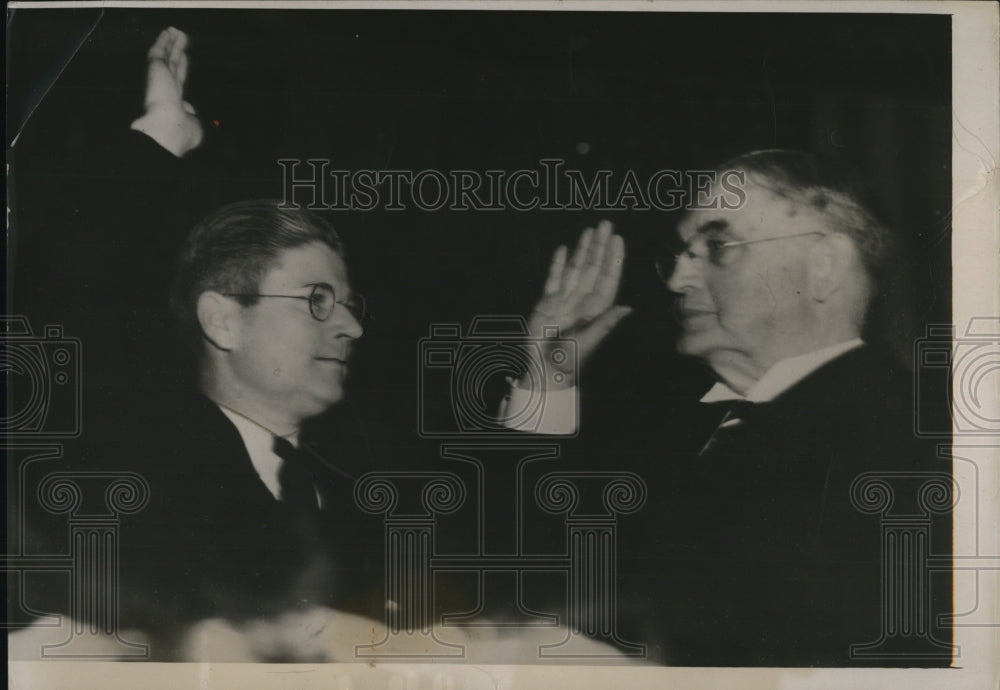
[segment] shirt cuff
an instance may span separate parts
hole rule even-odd
[[[503,400],[500,405],[499,419],[506,428],[524,432],[551,435],[574,435],[578,429],[578,389],[574,387],[543,391],[537,391],[521,388],[512,383],[510,393]]]

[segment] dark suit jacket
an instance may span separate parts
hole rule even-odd
[[[881,583],[881,516],[862,513],[852,502],[850,491],[853,480],[865,472],[951,473],[950,461],[935,459],[934,448],[922,447],[913,436],[912,377],[875,349],[865,346],[838,357],[750,415],[733,443],[695,457],[706,438],[692,439],[691,454],[660,457],[645,473],[658,494],[644,512],[642,556],[625,546],[624,583],[633,589],[624,595],[624,616],[641,621],[633,634],[662,645],[662,661],[679,665],[824,666],[869,665],[947,665],[948,660],[851,658],[849,645],[876,641],[880,636],[883,607]],[[917,513],[914,478],[898,475],[890,481],[897,492],[892,514]],[[934,554],[950,554],[950,514],[933,519],[930,550]],[[950,611],[950,576],[933,579],[934,613]],[[906,646],[914,653],[936,649],[932,642]],[[936,637],[947,642],[951,634],[937,629]]]
[[[150,484],[150,505],[121,521],[121,625],[141,628],[155,636],[153,655],[167,656],[175,637],[192,621],[214,616],[237,619],[270,614],[304,603],[324,603],[381,616],[382,523],[361,513],[353,504],[353,479],[368,471],[367,454],[336,409],[303,434],[304,443],[316,443],[328,482],[319,488],[328,496],[318,529],[301,529],[258,479],[238,432],[218,408],[191,391],[193,379],[167,313],[167,296],[180,243],[198,218],[233,197],[213,181],[221,176],[214,168],[222,145],[211,132],[204,147],[179,161],[146,136],[126,129],[116,119],[107,130],[91,132],[92,141],[65,141],[40,128],[27,127],[18,158],[17,255],[14,290],[18,312],[28,316],[38,335],[44,325],[57,324],[80,342],[82,438],[67,441],[61,466],[46,469],[136,471]],[[23,490],[30,503],[7,513],[25,521],[25,553],[63,553],[67,550],[65,516],[50,516],[34,500],[37,477]],[[68,612],[66,579],[64,575],[34,579],[25,589],[33,609]],[[56,429],[63,423],[57,409],[48,423]]]
[[[121,529],[121,618],[123,627],[137,627],[154,635],[154,655],[168,657],[184,629],[197,620],[218,617],[236,621],[269,616],[318,604],[371,615],[380,614],[382,549],[381,522],[362,513],[353,503],[353,480],[365,471],[364,462],[356,461],[349,443],[335,449],[303,436],[302,448],[309,447],[320,478],[318,485],[324,504],[317,520],[303,524],[285,504],[275,499],[256,473],[238,430],[213,403],[200,395],[161,400],[147,420],[132,436],[118,439],[115,464],[141,472],[150,485],[150,503],[141,512],[124,520]]]
[[[27,127],[18,158],[17,259],[14,288],[18,313],[27,314],[38,335],[43,325],[58,324],[80,342],[82,437],[66,442],[62,470],[139,471],[150,484],[150,505],[121,521],[121,624],[155,634],[154,655],[170,647],[171,641],[189,622],[213,616],[237,619],[283,611],[291,602],[333,603],[350,610],[366,608],[355,597],[360,583],[381,589],[381,526],[353,507],[353,479],[368,470],[366,453],[342,433],[348,425],[340,424],[318,451],[329,481],[319,488],[329,495],[319,529],[305,535],[257,477],[238,432],[218,408],[190,390],[194,379],[167,313],[167,297],[176,255],[189,228],[209,210],[231,199],[213,181],[220,143],[211,135],[202,148],[180,161],[147,137],[115,122],[90,134],[92,141],[64,140],[36,127]],[[23,507],[26,537],[22,547],[28,553],[61,553],[66,550],[65,517],[52,518],[32,500]],[[37,610],[68,611],[65,577],[30,582],[28,597]],[[318,427],[324,434],[336,411]],[[302,434],[318,443],[321,434]],[[34,498],[33,483],[24,492]]]

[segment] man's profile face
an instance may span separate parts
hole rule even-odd
[[[682,219],[677,228],[680,241],[704,259],[681,255],[668,281],[668,288],[677,295],[676,307],[682,330],[677,346],[680,353],[704,359],[711,365],[724,359],[738,357],[752,364],[761,374],[778,360],[789,355],[808,323],[807,256],[819,235],[807,235],[728,248],[715,252],[717,261],[710,260],[707,250],[710,243],[750,240],[796,235],[809,232],[826,233],[824,219],[812,209],[779,196],[747,177],[747,202],[741,209],[692,210]]]
[[[229,353],[230,367],[242,395],[255,397],[257,402],[299,420],[315,416],[343,398],[343,385],[353,340],[361,336],[363,329],[345,305],[337,304],[326,321],[319,321],[311,316],[307,299],[264,298],[253,305],[241,308],[237,316],[239,324],[237,341]],[[308,296],[315,283],[326,283],[334,288],[338,302],[346,300],[351,294],[345,265],[342,258],[324,243],[314,242],[282,251],[260,282],[257,292],[263,295],[289,295]]]

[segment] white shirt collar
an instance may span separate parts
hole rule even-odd
[[[847,352],[863,345],[863,341],[859,337],[824,348],[809,353],[784,359],[775,364],[756,382],[748,389],[745,395],[741,395],[722,382],[718,382],[701,398],[700,402],[709,403],[736,400],[746,400],[752,402],[769,402],[825,364]]]
[[[219,404],[220,409],[234,425],[240,434],[249,455],[255,471],[271,493],[276,498],[280,498],[280,485],[278,477],[283,460],[273,452],[273,440],[275,435],[263,426]],[[292,435],[283,437],[295,446],[298,447],[298,432]]]

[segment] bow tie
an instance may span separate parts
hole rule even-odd
[[[736,399],[717,403],[724,412],[722,420],[720,424],[726,425],[731,422],[744,423],[760,412],[765,409],[768,403],[759,403],[743,399]]]

